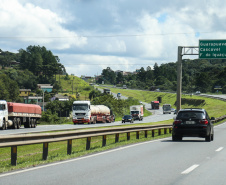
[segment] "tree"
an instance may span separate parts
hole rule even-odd
[[[19,88],[16,82],[12,80],[5,74],[0,74],[0,99],[2,99],[8,101],[16,101],[18,99],[19,95]]]
[[[38,78],[40,83],[52,83],[56,80],[53,79],[55,74],[55,77],[57,73],[62,73],[62,70],[66,70],[65,69],[63,65],[59,63],[59,58],[54,56],[51,51],[48,51],[45,47],[35,46],[28,46],[26,50],[21,49],[19,50],[20,60],[20,68],[24,70],[25,69],[27,69],[33,73],[35,75],[40,77]]]
[[[119,83],[123,83],[124,79],[123,75],[120,71],[117,75],[116,79],[116,83],[119,84]]]
[[[116,82],[116,75],[114,71],[110,69],[112,68],[108,67],[107,68],[102,70],[103,79],[107,82],[104,83],[108,83],[115,84]]]
[[[101,94],[102,93],[98,90],[92,90],[89,94],[89,99],[91,100],[95,98],[96,97],[100,96]]]
[[[138,78],[141,82],[145,82],[146,80],[146,72],[142,66],[138,73]]]

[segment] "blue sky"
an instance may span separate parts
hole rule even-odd
[[[87,75],[89,76],[100,75],[103,69],[109,67],[114,70],[134,71],[143,67],[152,66],[156,63],[160,64],[177,61],[177,50],[178,46],[198,46],[199,39],[226,39],[226,26],[225,22],[226,18],[226,2],[222,0],[139,0],[42,0],[1,0],[0,9],[0,43],[2,51],[18,52],[19,49],[25,49],[30,45],[37,45],[44,46],[60,58],[60,62],[65,66],[68,74],[75,74],[76,76]]]

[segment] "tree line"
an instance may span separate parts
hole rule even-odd
[[[56,56],[54,56],[52,52],[44,47],[36,46],[29,46],[25,49],[20,49],[18,53],[12,53],[7,51],[5,52],[0,49],[0,64],[1,68],[0,73],[0,88],[1,92],[0,95],[0,99],[5,99],[8,101],[20,101],[19,94],[19,89],[30,89],[34,92],[37,88],[37,84],[52,84],[55,90],[60,90],[60,84],[56,80],[56,74],[62,74],[66,73],[65,67],[60,63],[60,59]]]
[[[151,90],[159,89],[163,91],[176,91],[177,85],[177,62],[172,62],[164,64],[159,65],[155,63],[152,69],[149,65],[145,70],[142,66],[136,73],[129,73],[128,75],[124,75],[120,72],[116,74],[110,67],[103,69],[100,77],[97,82],[101,84],[103,80],[105,83],[120,86],[124,84],[131,88]],[[182,92],[192,93],[197,91],[201,91],[203,93],[212,92],[210,93],[219,92],[226,93],[226,60],[222,59],[214,60],[208,60],[198,59],[192,60],[186,59],[182,61]]]

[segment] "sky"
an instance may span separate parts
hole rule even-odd
[[[114,0],[1,0],[0,7],[0,50],[17,53],[20,48],[25,50],[29,45],[36,46],[44,46],[56,56],[60,57],[60,63],[64,65],[68,74],[73,74],[79,77],[82,75],[90,76],[101,75],[103,69],[109,67],[114,71],[119,70],[132,72],[143,67],[145,70],[148,66],[153,67],[156,62],[159,66],[164,63],[177,62],[178,46],[198,46],[200,39],[226,39],[226,1],[222,0]],[[189,56],[187,55],[182,58],[198,58],[198,56]]]

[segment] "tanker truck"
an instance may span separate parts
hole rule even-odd
[[[0,129],[4,130],[11,127],[11,128],[18,129],[22,126],[20,125],[24,125],[25,128],[35,128],[37,124],[37,122],[41,117],[41,108],[39,105],[29,104],[17,103],[7,102],[4,100],[0,100]]]
[[[73,116],[72,120],[74,124],[81,123],[83,123],[94,124],[98,122],[102,123],[106,123],[106,122],[110,123],[114,121],[114,115],[112,115],[112,112],[107,106],[103,105],[91,105],[90,101],[74,101],[72,110]]]

